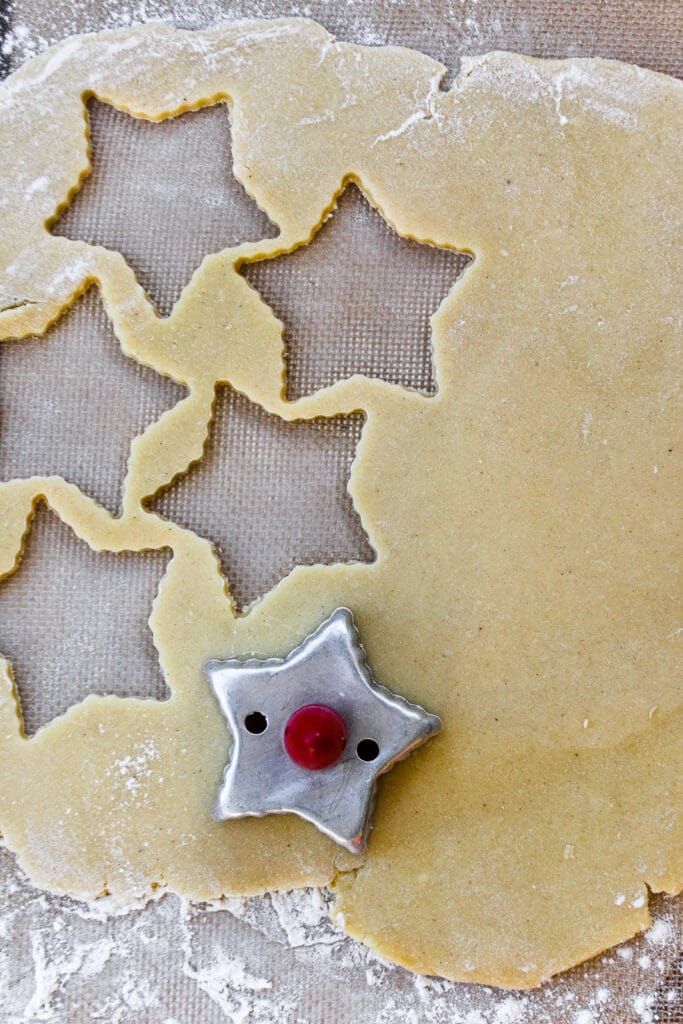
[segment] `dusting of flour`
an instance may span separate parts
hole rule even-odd
[[[0,1019],[3,1024],[24,1024],[28,1021],[61,1024],[67,1020],[101,1020],[109,1024],[185,1024],[200,1020],[204,1024],[342,1024],[353,1017],[354,1024],[617,1024],[648,1024],[675,1020],[677,919],[675,902],[660,900],[653,926],[642,936],[533,992],[513,993],[415,975],[389,963],[359,943],[343,936],[330,921],[331,894],[315,889],[248,899],[230,898],[198,906],[157,890],[153,898],[122,905],[108,897],[85,904],[39,892],[17,871],[10,853],[0,848]]]

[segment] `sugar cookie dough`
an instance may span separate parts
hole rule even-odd
[[[0,88],[0,339],[43,333],[86,286],[96,281],[124,351],[189,387],[189,396],[132,443],[121,518],[114,518],[67,482],[53,477],[0,484],[0,574],[12,572],[39,496],[96,550],[172,547],[173,556],[152,612],[151,627],[172,698],[166,703],[92,696],[26,741],[7,662],[0,677],[0,830],[37,885],[86,898],[107,891],[123,896],[163,886],[197,899],[330,882],[339,925],[389,958],[419,971],[507,986],[531,986],[648,925],[647,890],[681,889],[680,684],[676,673],[680,467],[675,241],[680,193],[678,136],[682,86],[665,76],[602,60],[543,61],[501,52],[467,61],[448,92],[439,88],[445,68],[417,52],[346,45],[305,19],[225,25],[197,34],[154,25],[69,39],[27,64]],[[378,679],[442,717],[443,733],[383,780],[366,861],[355,860],[294,816],[216,824],[209,815],[228,753],[229,736],[200,669],[207,657],[284,654],[340,603],[352,607]],[[236,617],[210,544],[145,510],[144,499],[202,455],[216,381],[226,381],[271,412],[290,419],[364,411],[367,419],[349,486],[377,557],[376,564],[298,568],[244,617]],[[357,376],[293,403],[284,400],[282,325],[236,269],[241,261],[275,255],[307,242],[347,181],[354,180],[399,234],[474,254],[472,262],[432,320],[436,397]],[[88,171],[84,99],[91,95],[133,114],[157,120],[225,98],[230,103],[236,173],[281,235],[206,257],[168,319],[159,320],[120,254],[50,234],[47,226]],[[125,787],[115,766],[128,756],[138,759],[137,786]]]

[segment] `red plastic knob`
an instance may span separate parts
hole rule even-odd
[[[324,705],[312,704],[300,708],[292,714],[285,728],[284,735],[284,745],[289,756],[297,765],[310,770],[318,770],[330,767],[338,762],[347,744],[348,734],[344,719],[333,709]]]

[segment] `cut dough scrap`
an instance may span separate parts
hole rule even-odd
[[[438,90],[444,68],[417,52],[342,45],[309,21],[227,25],[194,35],[157,25],[65,41],[13,76],[0,92],[0,130],[14,141],[0,149],[1,194],[13,197],[0,211],[0,296],[6,304],[32,303],[0,314],[0,337],[42,331],[90,278],[97,278],[123,348],[191,387],[183,413],[161,422],[131,453],[125,514],[117,521],[59,479],[0,487],[1,566],[12,568],[32,501],[38,492],[94,548],[173,547],[174,555],[155,605],[151,626],[172,698],[163,705],[92,697],[26,742],[19,732],[8,673],[0,706],[0,828],[36,883],[79,896],[145,891],[155,882],[197,898],[333,881],[340,924],[388,957],[421,971],[500,985],[530,986],[647,926],[647,888],[675,892],[681,888],[680,693],[676,674],[680,452],[676,291],[681,85],[662,76],[602,60],[544,61],[498,53],[466,62],[449,93]],[[340,603],[352,607],[378,680],[442,716],[444,732],[382,781],[367,860],[354,862],[293,816],[214,824],[209,814],[227,754],[229,737],[200,672],[207,656],[285,654]],[[209,545],[145,511],[141,500],[199,456],[216,380],[225,380],[274,413],[290,419],[362,411],[368,416],[349,488],[379,560],[372,565],[299,568],[241,619],[234,616]],[[401,234],[474,253],[476,259],[432,320],[437,396],[423,397],[378,381],[353,378],[292,404],[283,400],[281,327],[235,269],[239,260],[277,254],[307,241],[346,180],[353,178]],[[49,236],[43,225],[79,182],[86,154],[82,97],[90,93],[131,112],[157,119],[228,96],[231,105],[236,172],[282,234],[207,258],[167,321],[159,321],[119,255]],[[133,751],[153,749],[131,790],[116,784],[113,766]]]

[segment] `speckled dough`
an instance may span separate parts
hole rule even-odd
[[[330,882],[340,925],[387,957],[419,971],[502,985],[531,986],[647,925],[647,888],[675,892],[681,887],[680,735],[677,507],[680,494],[676,260],[681,85],[654,73],[600,60],[542,61],[500,52],[466,62],[449,92],[439,89],[444,67],[415,51],[345,46],[312,22],[292,20],[222,26],[196,35],[157,25],[66,40],[16,73],[0,90],[0,338],[40,334],[94,280],[125,352],[188,386],[189,395],[132,443],[121,517],[113,517],[59,477],[0,484],[0,574],[14,570],[34,504],[40,495],[95,550],[171,547],[174,553],[152,612],[151,627],[172,698],[167,703],[92,696],[28,740],[23,736],[9,663],[0,674],[0,828],[22,866],[39,886],[80,896],[144,893],[156,884],[198,898]],[[443,733],[383,780],[367,859],[356,861],[295,816],[215,823],[211,815],[230,740],[201,670],[208,657],[283,655],[340,603],[353,608],[377,678],[443,717]],[[210,544],[144,510],[143,500],[202,454],[216,381],[226,381],[269,410],[291,420],[365,410],[367,420],[349,488],[378,557],[375,564],[299,568],[243,617],[236,617]],[[402,235],[471,252],[475,259],[432,320],[437,393],[433,398],[358,376],[291,404],[284,400],[282,326],[235,268],[242,261],[284,252],[308,241],[350,178]],[[89,171],[83,100],[92,95],[134,114],[156,120],[227,97],[231,107],[236,174],[280,229],[280,237],[207,256],[168,319],[159,320],[120,254],[50,234],[45,227]]]

